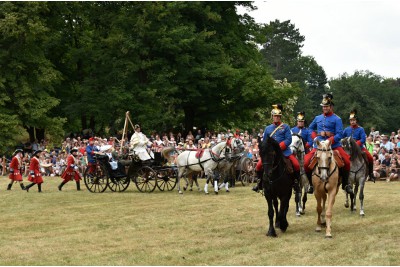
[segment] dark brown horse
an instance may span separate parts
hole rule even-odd
[[[269,229],[266,236],[276,237],[277,235],[273,224],[274,210],[276,214],[275,227],[281,228],[282,233],[286,231],[289,224],[287,220],[287,215],[289,207],[289,203],[292,193],[292,189],[293,181],[288,173],[285,161],[284,156],[278,143],[273,138],[267,137],[263,142],[261,146],[260,154],[263,164],[264,171],[263,176],[263,188],[265,197],[268,205]],[[280,202],[279,210],[278,208],[279,200]]]

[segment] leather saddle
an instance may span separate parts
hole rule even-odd
[[[339,168],[342,168],[344,165],[344,161],[339,152],[340,151],[334,150],[333,149],[334,158],[336,163]],[[316,152],[315,152],[312,158],[308,167],[311,170],[313,170],[317,163],[317,161],[318,161],[316,156]]]

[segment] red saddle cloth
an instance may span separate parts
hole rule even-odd
[[[204,149],[198,149],[195,155],[195,157],[199,159],[200,158],[201,158],[204,152]]]

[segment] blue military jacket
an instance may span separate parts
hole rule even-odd
[[[343,132],[343,138],[347,137],[351,137],[356,141],[360,141],[358,143],[360,147],[364,147],[366,140],[366,135],[365,130],[357,125],[357,126],[353,128],[352,126],[347,127]]]
[[[99,151],[99,150],[96,146],[92,145],[94,146],[87,145],[86,149],[88,162],[93,163],[95,163],[94,155],[92,155],[92,151]]]
[[[308,142],[309,147],[312,147],[313,143],[313,141],[311,137],[311,131],[307,128],[302,128],[301,131],[301,135],[303,139],[304,139],[307,144]],[[298,134],[300,132],[300,128],[299,128],[296,126],[291,129],[292,133]]]
[[[332,148],[341,147],[341,145],[340,141],[343,137],[343,126],[341,118],[336,115],[337,114],[331,113],[327,115],[323,114],[316,116],[308,128],[312,131],[316,131],[318,136],[317,137],[318,140],[322,141],[326,140],[331,136],[322,136],[323,132],[327,132],[331,133],[334,137],[334,141],[332,145],[331,146]],[[316,144],[314,144],[314,147],[316,147]]]
[[[264,131],[263,138],[264,141],[268,136],[274,138],[279,144],[284,141],[285,146],[285,150],[282,151],[285,157],[287,157],[292,154],[292,152],[289,147],[292,141],[292,135],[291,137],[290,127],[286,124],[282,123],[282,126],[276,132],[275,130],[278,126],[279,125],[272,124],[266,127]],[[275,133],[271,136],[270,136],[273,131],[275,131]]]

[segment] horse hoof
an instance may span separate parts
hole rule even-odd
[[[349,208],[349,204],[344,204],[345,208]]]
[[[179,194],[183,194],[183,192],[182,191],[178,191]]]
[[[183,190],[186,191],[187,189],[187,187],[183,187]]]
[[[327,239],[331,239],[332,237],[332,235],[326,235],[325,238]]]
[[[322,227],[326,227],[326,222],[322,222],[321,225]]]
[[[361,217],[365,216],[365,215],[363,211],[361,211],[360,214],[360,216],[363,216]]]
[[[206,195],[210,194],[208,193],[210,192],[205,192]]]
[[[318,226],[315,230],[315,232],[321,232],[321,227]]]
[[[192,187],[190,190],[189,188],[189,191],[193,191]]]
[[[296,217],[300,217],[301,215],[302,214],[298,212],[297,214],[296,212]]]
[[[305,211],[301,211],[300,214],[303,215],[305,214]]]
[[[227,190],[225,191],[228,193],[231,191]]]
[[[266,235],[270,237],[277,237],[277,234],[274,232],[268,232]]]
[[[218,195],[218,191],[214,191],[216,195]]]

